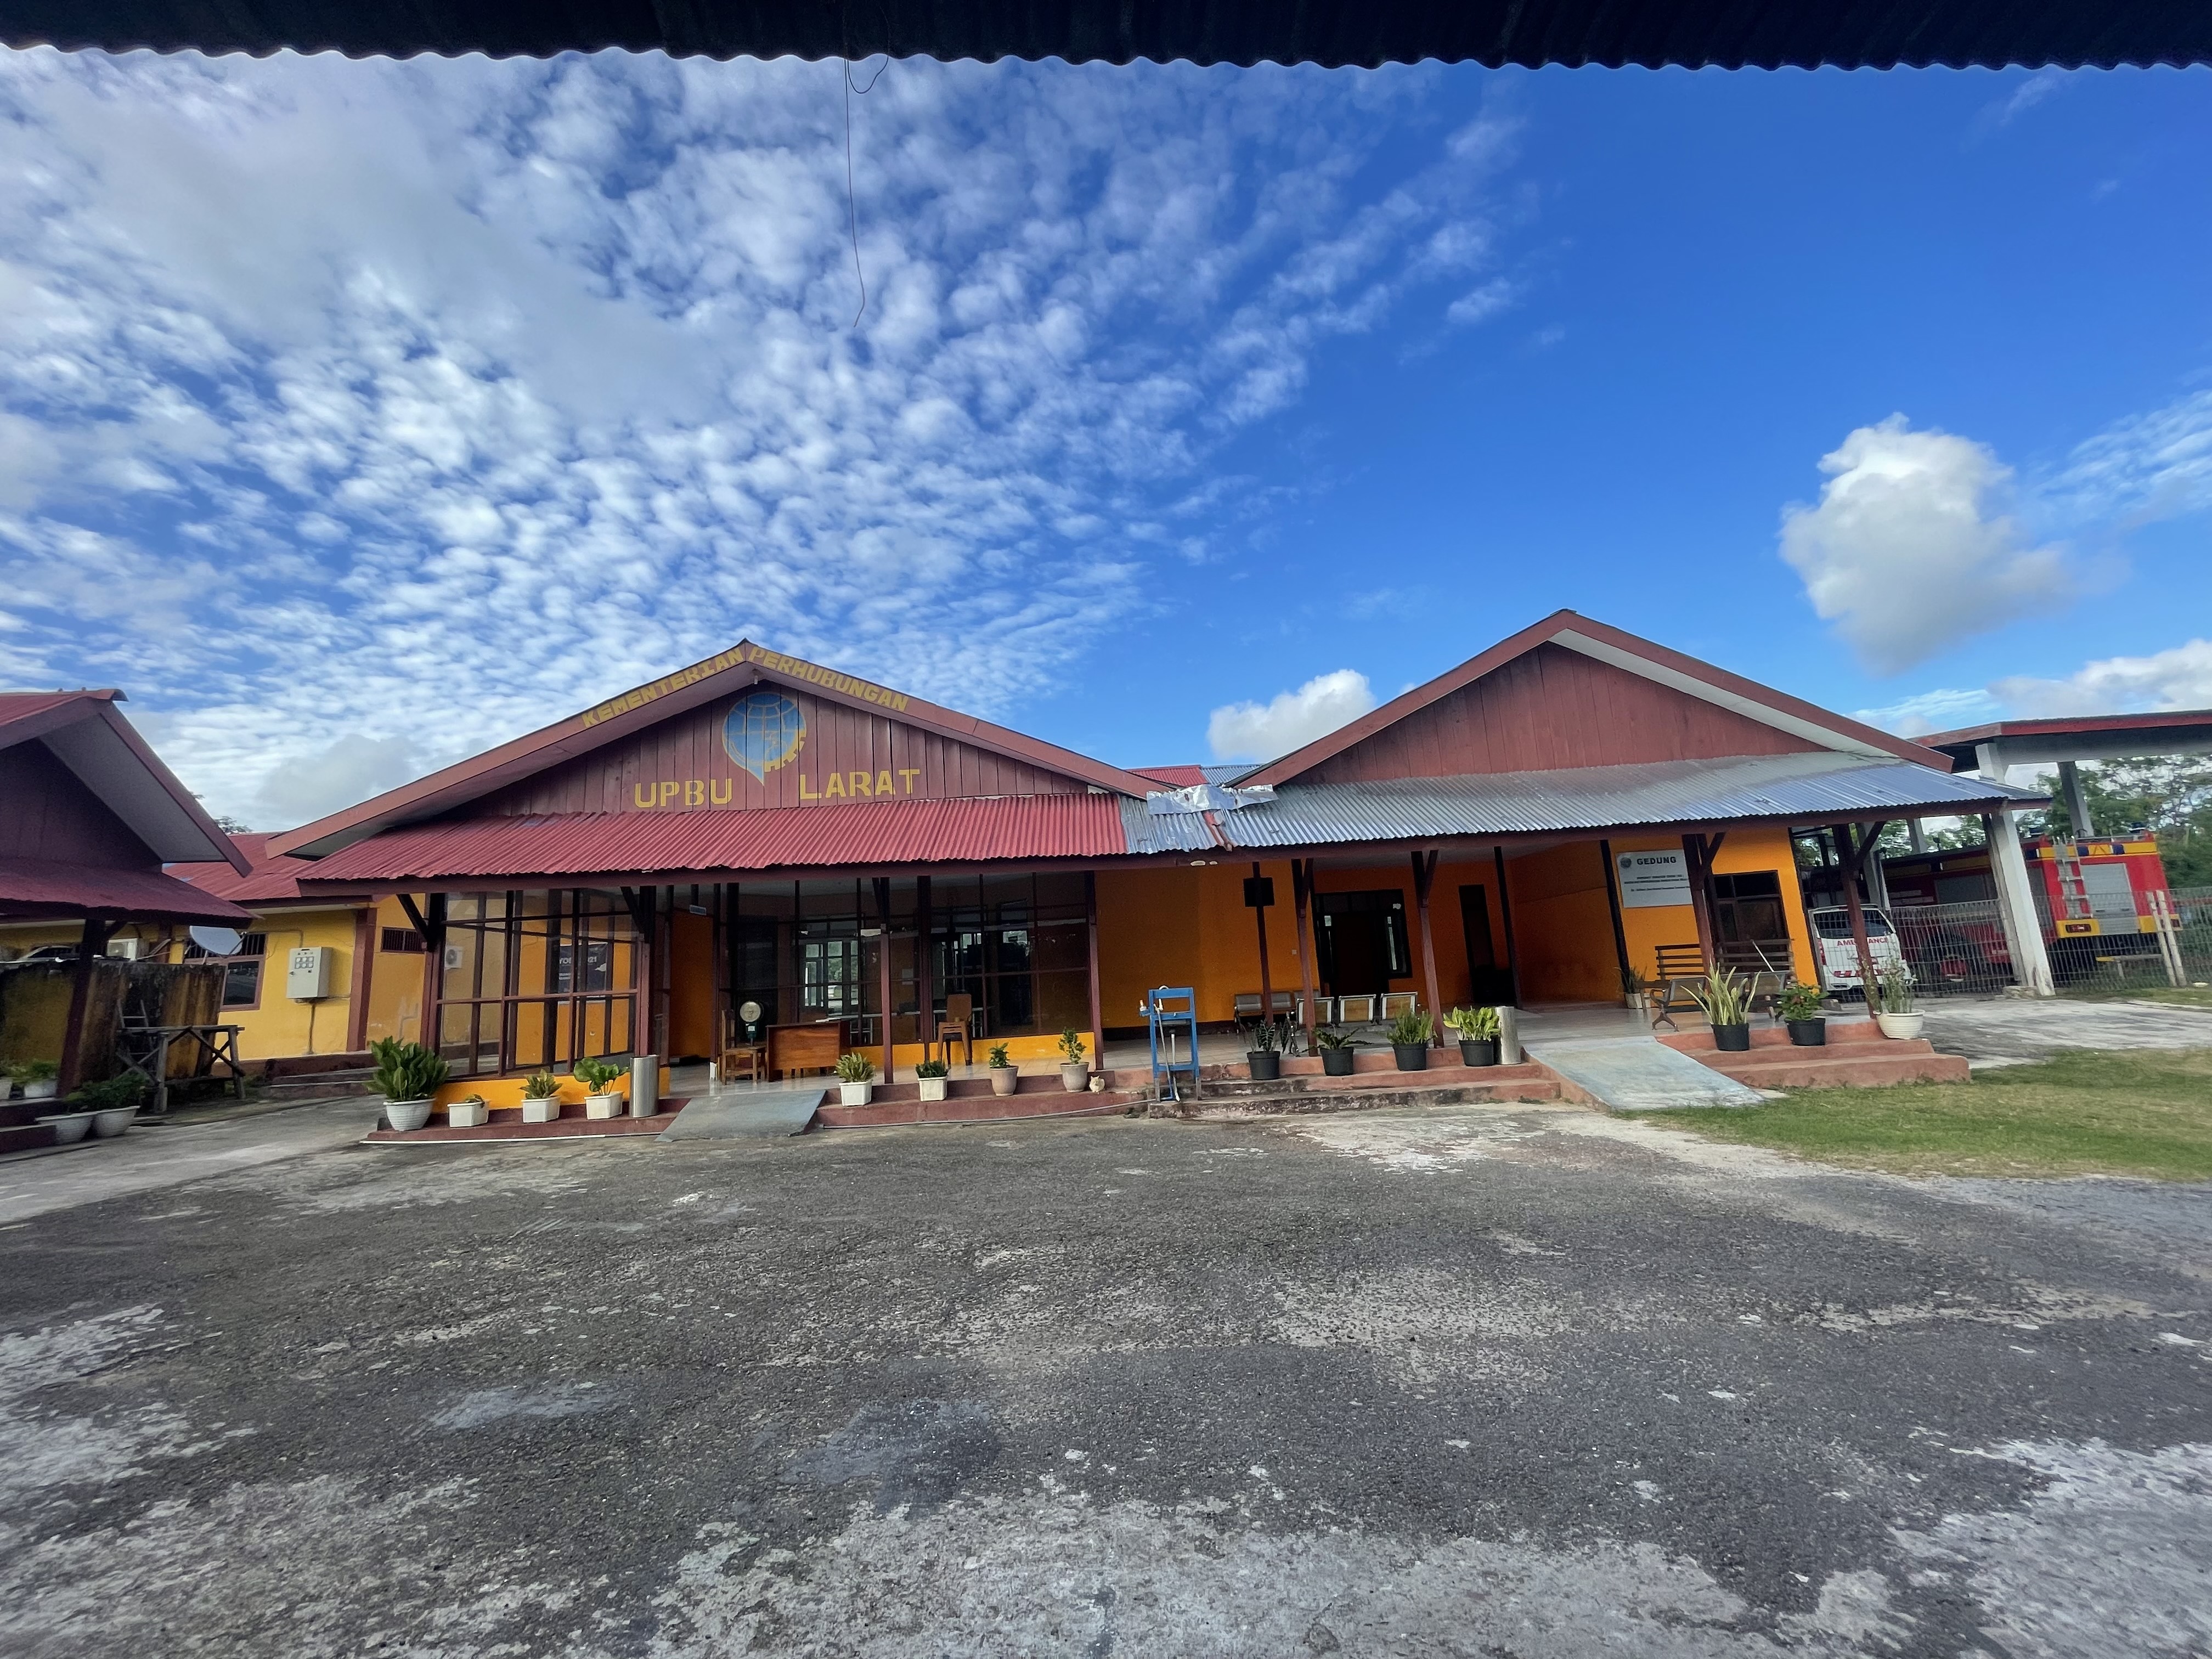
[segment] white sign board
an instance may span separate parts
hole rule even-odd
[[[1642,908],[1689,905],[1692,901],[1685,854],[1680,850],[1622,853],[1614,855],[1622,907]]]

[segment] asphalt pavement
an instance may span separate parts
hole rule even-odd
[[[578,1143],[313,1151],[32,1214],[0,1230],[0,1650],[12,1655],[1051,1656],[2184,1655],[2212,1650],[2212,1188],[2158,1188],[2179,1237],[2112,1224],[2109,1205],[2014,1202],[2014,1183],[1927,1183],[1838,1172],[1574,1109],[1513,1106],[1224,1123],[1113,1120],[856,1132],[737,1144]]]

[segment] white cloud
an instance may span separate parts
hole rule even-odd
[[[417,763],[414,744],[405,738],[372,738],[349,733],[322,751],[286,762],[270,769],[259,786],[258,822],[286,828],[307,822],[415,778],[427,769]]]
[[[1316,677],[1292,691],[1280,693],[1266,704],[1249,701],[1218,708],[1209,715],[1208,744],[1216,760],[1266,760],[1286,754],[1352,721],[1378,706],[1367,678],[1355,670],[1343,669]]]
[[[854,163],[870,307],[855,331],[837,65],[599,57],[535,63],[105,58],[35,51],[0,56],[0,684],[123,683],[163,722],[165,756],[216,809],[256,818],[366,784],[338,751],[439,765],[751,635],[986,714],[1066,680],[1071,636],[1091,641],[1144,608],[1149,562],[1205,556],[1208,526],[1176,517],[1209,455],[1299,397],[1314,354],[1416,303],[1434,314],[1500,258],[1489,194],[1514,131],[1502,118],[1428,136],[1427,161],[1394,163],[1431,76],[900,62],[855,111]]]
[[[2092,661],[2073,675],[2062,679],[2013,677],[1997,680],[1991,689],[2014,714],[2030,717],[2212,708],[2212,641],[2195,639],[2182,645],[2144,656],[2117,657]]]
[[[1856,711],[1854,719],[1904,737],[1916,738],[1938,732],[1954,730],[2000,718],[2002,711],[1997,698],[1988,690],[1941,689],[1910,696],[1883,707]]]
[[[1925,659],[1959,639],[2063,604],[2074,590],[2057,546],[2037,546],[2005,508],[2012,474],[1986,446],[1937,430],[1913,431],[1898,414],[1876,425],[1857,428],[1820,463],[1829,479],[1816,506],[1793,505],[1784,513],[1780,556],[1799,573],[1814,607],[1877,672],[1898,672]]]
[[[2076,447],[2065,467],[2051,482],[2048,493],[2077,515],[2138,525],[2212,507],[2212,390],[2187,396],[2154,411],[2119,421]]]
[[[2075,77],[2054,68],[2037,71],[2021,82],[2007,96],[1985,105],[1976,118],[1975,130],[1978,136],[2010,125],[2014,119],[2070,86]]]

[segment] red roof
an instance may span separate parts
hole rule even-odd
[[[866,805],[723,811],[592,813],[480,818],[404,827],[355,843],[316,862],[308,878],[315,884],[720,872],[1120,856],[1127,850],[1116,795],[1073,793],[977,799],[919,799]]]
[[[1169,788],[1184,788],[1202,784],[1207,781],[1204,767],[1197,764],[1172,764],[1133,769],[1137,775],[1158,782]]]
[[[226,923],[250,921],[250,912],[157,871],[88,866],[44,860],[0,858],[0,912],[24,915],[80,915],[92,911],[149,920]]]
[[[296,902],[302,897],[298,884],[300,878],[314,871],[314,861],[282,855],[270,856],[265,849],[273,836],[268,833],[240,832],[231,835],[231,842],[245,854],[252,869],[243,876],[227,863],[178,863],[164,866],[169,874],[207,893],[242,905]]]

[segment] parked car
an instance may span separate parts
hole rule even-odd
[[[1813,908],[1808,914],[1818,943],[1818,967],[1821,988],[1832,994],[1858,995],[1863,993],[1862,966],[1846,908]],[[1864,922],[1876,975],[1902,970],[1910,982],[1913,976],[1887,913],[1880,907],[1863,906]]]

